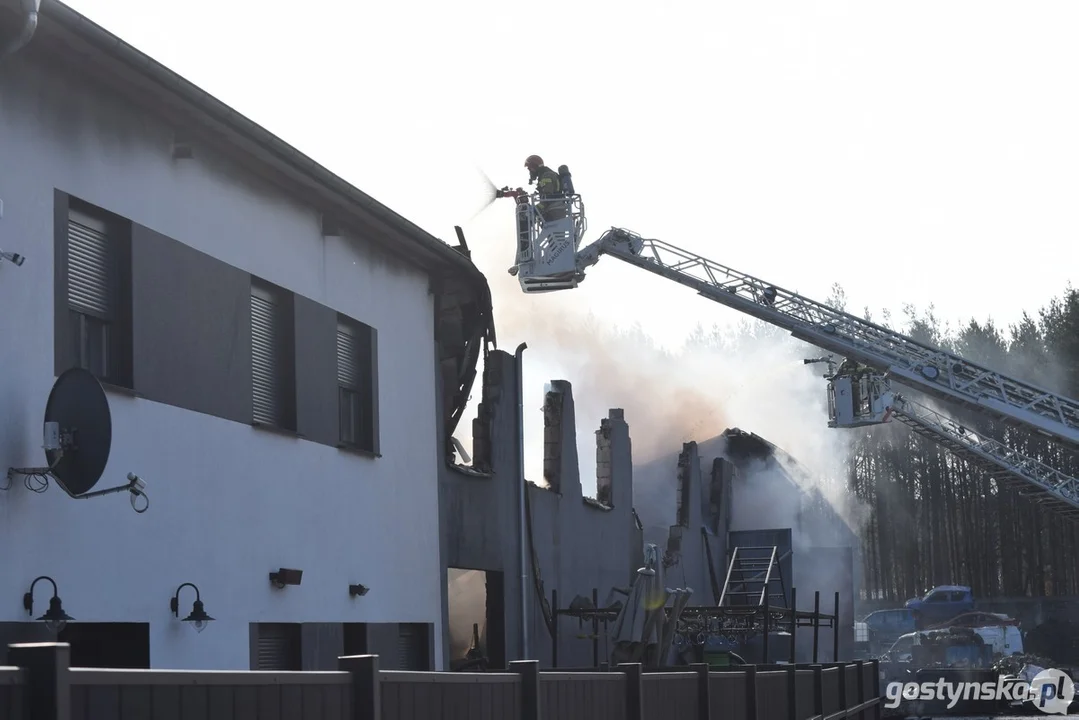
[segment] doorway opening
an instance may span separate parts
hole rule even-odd
[[[448,591],[448,619],[450,642],[450,669],[454,671],[474,671],[486,669],[502,669],[506,668],[505,651],[503,572],[456,568],[449,568],[447,573]]]

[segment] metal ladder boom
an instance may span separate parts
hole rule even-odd
[[[1009,487],[1056,513],[1073,520],[1079,520],[1079,480],[1019,452],[994,439],[983,436],[935,411],[898,396],[892,406],[893,417],[916,433],[936,442],[958,457],[970,462],[1005,487]]]
[[[604,253],[693,289],[705,297],[789,331],[794,337],[881,371],[900,382],[943,400],[952,401],[1024,426],[1075,450],[1079,450],[1079,402],[996,372],[863,319],[850,315],[656,239],[646,239],[625,229],[612,228],[578,254],[578,269],[582,271]]]

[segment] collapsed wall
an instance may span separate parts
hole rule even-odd
[[[550,668],[554,659],[552,632],[557,624],[559,666],[592,665],[593,643],[580,637],[579,620],[554,614],[553,597],[560,609],[591,600],[595,589],[600,605],[619,598],[616,588],[626,589],[643,560],[641,527],[632,506],[633,474],[629,429],[621,409],[612,409],[596,431],[597,498],[583,496],[577,456],[575,411],[571,383],[555,379],[544,400],[544,478],[529,478],[527,484],[521,476],[516,364],[512,355],[494,350],[485,361],[482,401],[473,424],[474,461],[470,468],[448,463],[439,478],[442,567],[481,570],[487,572],[487,652],[497,666],[522,657],[527,635],[527,656]],[[448,591],[444,591],[443,612],[447,649],[463,645],[450,628]],[[522,623],[522,578],[527,610]],[[522,501],[525,505],[524,534],[520,522]],[[521,538],[525,541],[523,572]],[[607,654],[601,640],[600,655]]]

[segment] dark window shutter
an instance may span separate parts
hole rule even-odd
[[[429,669],[427,661],[427,640],[423,625],[409,624],[400,624],[398,650],[399,670],[424,671]]]
[[[112,249],[105,224],[101,221],[78,212],[72,211],[69,218],[68,235],[68,302],[72,309],[104,319],[110,319],[114,309],[113,292],[115,273]]]
[[[360,390],[363,385],[361,380],[360,345],[357,328],[342,322],[338,324],[337,343],[339,402],[339,438],[341,442],[355,446],[361,445],[363,418]]]
[[[337,334],[338,382],[341,387],[356,389],[360,386],[359,351],[359,345],[355,329],[339,323]]]
[[[253,409],[253,420],[275,426],[282,425],[282,404],[280,394],[280,369],[278,344],[280,335],[280,309],[271,294],[253,287],[251,298]]]
[[[258,625],[257,652],[256,670],[290,671],[300,670],[299,626],[290,624],[274,624],[264,623]]]

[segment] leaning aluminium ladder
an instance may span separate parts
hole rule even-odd
[[[781,556],[777,546],[761,546],[757,547],[735,547],[732,552],[723,588],[718,603],[718,607],[787,607],[787,593],[781,567],[781,563],[790,552],[789,550]]]

